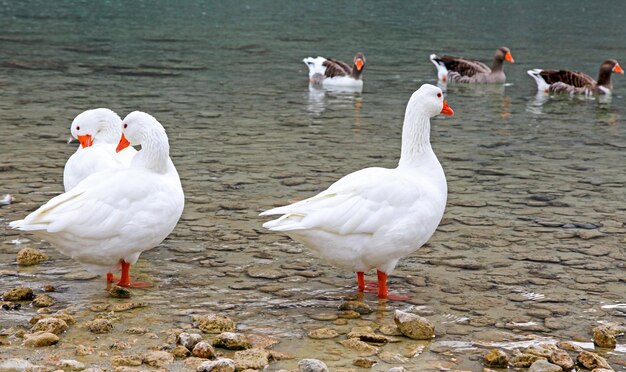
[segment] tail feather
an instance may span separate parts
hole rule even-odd
[[[527,71],[527,74],[532,77],[535,81],[537,85],[538,91],[546,92],[546,93],[550,90],[550,85],[546,83],[546,82],[541,75],[542,69],[533,69]]]
[[[266,222],[262,226],[272,231],[283,232],[297,230],[302,230],[306,228],[300,224],[301,220],[305,216],[293,213],[289,213],[284,215],[277,219]]]
[[[448,71],[445,65],[436,54],[431,54],[430,57],[431,62],[434,64],[437,69],[438,75],[438,79],[445,82],[447,79],[448,75]]]

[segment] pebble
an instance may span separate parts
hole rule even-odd
[[[617,344],[615,335],[612,329],[606,326],[598,326],[593,329],[593,340],[595,345],[602,348],[615,348]]]
[[[384,351],[380,353],[379,352],[378,357],[384,362],[390,364],[403,364],[408,362],[408,358],[407,358],[402,355],[395,353],[387,351]]]
[[[139,366],[142,364],[143,360],[142,356],[136,355],[118,355],[113,358],[112,363],[113,366],[128,366],[132,367],[135,366]]]
[[[116,285],[111,288],[108,291],[109,296],[113,298],[124,298],[126,299],[131,297],[132,296],[132,292],[127,288]]]
[[[342,303],[341,303],[339,307],[340,312],[341,311],[355,311],[361,315],[366,315],[372,313],[372,311],[371,307],[367,304],[363,302],[357,301],[346,301]]]
[[[165,368],[174,361],[174,356],[166,351],[151,351],[145,354],[143,359],[143,363],[153,367],[160,368]]]
[[[26,334],[25,336],[24,345],[26,346],[41,347],[53,345],[59,342],[59,337],[53,333],[47,332],[36,332],[38,333]]]
[[[357,338],[362,341],[371,343],[384,344],[389,342],[389,338],[382,335],[379,335],[374,332],[371,327],[367,326],[363,327],[355,327],[348,333],[347,338]]]
[[[17,287],[5,292],[4,292],[2,297],[4,301],[21,301],[32,300],[34,297],[32,289],[27,287]]]
[[[488,367],[499,368],[506,368],[509,362],[509,358],[507,354],[503,351],[498,349],[491,349],[488,353],[484,355],[483,359],[484,365]]]
[[[577,361],[586,368],[590,369],[601,368],[612,369],[606,360],[606,359],[600,356],[595,353],[584,350],[579,353],[577,357]]]
[[[203,341],[199,341],[201,342],[196,343],[192,350],[192,354],[194,357],[210,359],[215,357],[216,355],[215,350],[212,345],[207,342]]]
[[[48,259],[47,255],[39,250],[34,248],[22,248],[18,253],[16,259],[18,265],[23,266],[30,266],[38,264]]]
[[[564,370],[559,366],[551,363],[546,360],[541,359],[536,361],[529,367],[528,372],[561,372]]]
[[[368,343],[359,340],[355,338],[351,338],[344,340],[340,341],[339,343],[348,348],[356,350],[362,354],[368,355],[373,355],[378,354],[379,348],[368,344]]]
[[[251,346],[246,336],[240,333],[224,332],[219,334],[213,342],[213,346],[222,348],[230,350],[241,350],[250,348]]]
[[[68,328],[67,324],[64,320],[56,318],[42,318],[31,328],[31,332],[35,333],[36,332],[47,332],[52,333],[57,335],[63,332]]]
[[[79,371],[84,370],[86,366],[82,363],[76,360],[68,359],[63,359],[58,362],[56,366],[58,369],[62,369],[64,371]]]
[[[98,334],[110,333],[113,328],[113,325],[110,320],[106,319],[94,319],[96,320],[88,321],[86,325],[88,330],[93,333]]]
[[[529,368],[532,364],[538,360],[542,359],[546,359],[544,358],[536,355],[530,354],[521,354],[515,356],[511,358],[509,362],[512,367],[519,368]]]
[[[246,272],[247,275],[253,278],[272,279],[278,279],[288,276],[285,272],[269,267],[263,266],[254,266],[247,269]]]
[[[567,371],[572,369],[574,366],[574,361],[566,351],[558,349],[552,352],[548,359],[551,363],[555,364],[561,367],[562,369]]]
[[[196,325],[202,332],[211,334],[234,331],[236,329],[236,325],[234,321],[228,317],[220,314],[210,314],[206,315],[200,315],[194,316],[194,320],[196,323]]]
[[[206,361],[201,364],[197,367],[196,372],[235,372],[236,368],[235,362],[231,359],[225,358],[218,358],[217,360],[211,361]]]
[[[33,306],[38,307],[48,307],[54,304],[55,300],[54,298],[47,294],[43,293],[44,294],[39,294],[34,298],[32,302]]]
[[[317,359],[303,359],[298,362],[298,372],[329,372],[329,369],[325,363]]]
[[[414,314],[409,313],[399,310],[395,310],[394,317],[394,321],[402,334],[410,338],[420,340],[427,340],[432,339],[435,335],[435,328],[427,319]]]
[[[178,344],[183,346],[189,350],[193,350],[196,344],[202,341],[202,336],[199,334],[192,334],[185,332],[181,332],[177,337],[177,341],[176,339],[177,344]]]
[[[334,329],[324,328],[318,328],[320,329],[315,329],[308,332],[308,337],[315,339],[328,339],[336,337],[339,335]]]
[[[126,329],[125,333],[132,334],[145,334],[149,332],[149,330],[145,328],[139,327],[132,327],[127,329]]]
[[[235,352],[233,360],[234,360],[237,371],[248,369],[259,370],[263,370],[269,363],[269,352],[265,350],[257,348],[253,348],[249,349]]]

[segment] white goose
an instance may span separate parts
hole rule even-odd
[[[81,181],[91,174],[106,170],[128,167],[136,151],[133,147],[128,147],[116,155],[116,147],[122,135],[122,121],[116,113],[104,107],[85,111],[77,116],[71,124],[71,135],[78,140],[80,144],[77,150],[68,160],[65,165],[63,178],[65,191],[69,191]]]
[[[402,135],[402,149],[398,166],[393,169],[375,167],[363,169],[343,177],[324,191],[311,198],[285,206],[264,211],[261,215],[283,215],[278,219],[267,222],[263,226],[273,231],[283,232],[311,249],[322,258],[341,268],[357,272],[359,292],[365,290],[364,271],[374,268],[378,270],[378,298],[388,298],[386,282],[387,275],[393,271],[400,258],[410,254],[426,243],[436,229],[443,215],[447,198],[447,186],[444,172],[430,144],[430,118],[438,114],[453,115],[453,111],[444,100],[441,89],[425,83],[411,96],[406,109]]]
[[[131,286],[130,275],[130,265],[134,264],[142,252],[155,247],[165,239],[177,224],[184,208],[184,196],[178,174],[169,156],[168,138],[162,125],[151,115],[136,111],[129,114],[123,121],[123,134],[118,148],[122,148],[129,143],[143,147],[133,159],[130,168],[104,171],[89,176],[68,192],[55,197],[22,220],[10,222],[10,227],[32,232],[39,237],[48,241],[62,253],[75,259],[91,271],[102,274],[111,272],[121,266],[122,273],[118,285]],[[107,275],[107,280],[112,281],[112,275]]]

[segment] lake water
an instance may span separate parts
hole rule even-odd
[[[400,338],[382,348],[373,371],[403,365],[409,370],[481,369],[481,356],[493,345],[513,350],[520,341],[576,341],[591,349],[591,329],[599,324],[624,324],[625,310],[626,177],[625,76],[613,76],[614,92],[610,100],[536,96],[535,82],[525,74],[529,68],[572,68],[596,77],[600,62],[613,57],[626,66],[626,12],[614,2],[570,1],[566,7],[541,1],[346,2],[318,1],[313,2],[85,1],[0,2],[0,194],[13,193],[15,204],[0,207],[0,291],[23,284],[36,289],[49,282],[57,287],[55,309],[71,309],[79,322],[65,333],[57,347],[32,350],[20,346],[21,342],[9,335],[5,353],[47,365],[60,357],[108,368],[114,356],[163,346],[171,330],[192,327],[191,315],[220,311],[238,321],[240,332],[277,337],[281,342],[272,348],[295,357],[270,363],[269,370],[294,369],[300,358],[313,357],[325,361],[331,369],[350,368],[358,353],[336,343],[354,326],[378,326],[392,322],[393,309],[404,309],[425,315],[436,325],[437,337],[430,343]],[[412,295],[412,301],[380,304],[372,293],[363,298],[375,311],[358,319],[319,321],[320,314],[335,318],[341,301],[355,296],[355,274],[332,268],[283,235],[264,232],[259,211],[313,195],[347,173],[369,166],[394,167],[398,161],[402,120],[407,99],[423,83],[436,84],[436,70],[427,57],[432,53],[461,55],[489,62],[496,47],[509,46],[517,63],[505,66],[507,86],[447,86],[447,99],[456,116],[433,118],[431,140],[448,178],[449,201],[442,224],[427,246],[401,261],[389,284],[392,292]],[[94,278],[48,245],[7,228],[8,222],[22,217],[61,191],[63,166],[77,145],[67,143],[71,119],[83,110],[105,106],[123,115],[136,109],[151,113],[165,126],[186,196],[185,213],[173,233],[160,247],[144,253],[132,272],[155,283],[154,289],[134,291],[133,301],[144,302],[148,307],[117,315],[113,333],[96,337],[80,325],[96,316],[92,304],[119,301],[105,297],[103,278]],[[363,93],[343,93],[309,90],[303,57],[320,55],[350,61],[358,50],[367,57]],[[51,259],[38,266],[22,269],[15,264],[15,254],[25,246],[41,248]],[[37,310],[25,304],[21,311],[0,311],[0,328],[24,327]],[[617,369],[626,367],[623,338],[617,350],[597,350]],[[321,327],[333,328],[343,335],[331,340],[312,340],[306,332]],[[156,338],[130,336],[123,331],[136,325],[148,328]],[[77,342],[95,347],[95,354],[77,357],[74,352]],[[128,350],[111,350],[110,344],[122,340],[130,345]],[[404,358],[412,350],[424,346],[419,356]],[[184,369],[179,360],[171,368]]]

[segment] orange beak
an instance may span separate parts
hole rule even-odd
[[[357,71],[361,71],[363,67],[364,64],[362,58],[361,60],[360,58],[355,61],[355,64]]]
[[[130,144],[129,142],[125,137],[123,133],[116,149],[116,153],[117,151],[118,153],[129,146]]]
[[[78,140],[83,148],[86,148],[92,146],[93,142],[92,137],[91,135],[78,135]]]
[[[616,64],[613,69],[612,71],[616,73],[623,74],[624,74],[624,71],[619,64]]]
[[[454,111],[452,109],[447,103],[444,99],[443,103],[443,107],[440,113],[446,115],[450,115],[450,116],[454,115]]]
[[[509,52],[508,51],[505,55],[505,60],[511,63],[514,63],[514,60],[511,53]]]

